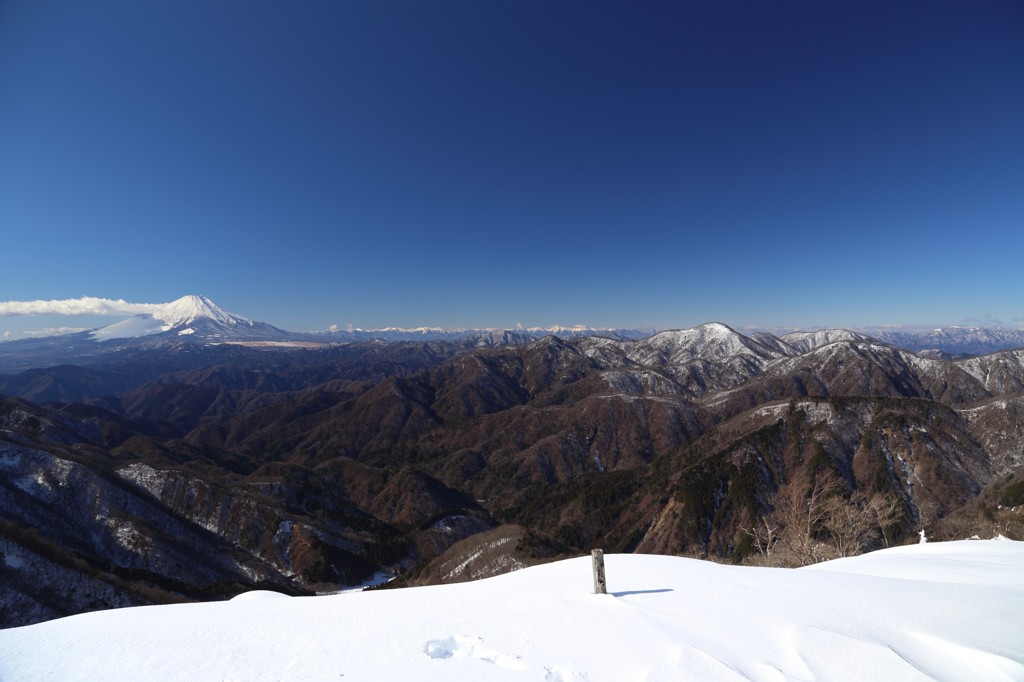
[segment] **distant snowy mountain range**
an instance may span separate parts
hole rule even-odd
[[[1024,348],[1024,329],[976,327],[970,326],[948,326],[927,330],[899,330],[883,329],[866,331],[874,338],[894,346],[913,351],[928,350],[935,350],[953,354],[963,354],[980,355],[1007,349]]]
[[[304,333],[288,331],[229,312],[205,296],[189,295],[107,326],[77,333],[13,341],[0,344],[0,368],[68,362],[114,350],[148,345],[164,341],[185,341],[202,344],[232,343],[259,346],[303,346],[376,340],[428,342],[458,342],[468,348],[518,345],[551,335],[566,339],[602,337],[623,341],[647,338],[658,332],[647,329],[573,327],[557,326],[501,329],[443,328],[436,327],[330,330]],[[980,355],[1012,348],[1024,348],[1024,329],[950,326],[926,330],[884,329],[857,331],[834,329],[789,332],[779,335],[761,331],[742,337],[738,342],[752,349],[786,353],[786,349],[800,352],[838,341],[874,339],[899,348],[934,356]],[[722,326],[716,323],[678,332],[691,335],[697,345],[716,342],[712,338],[704,339],[710,329]]]

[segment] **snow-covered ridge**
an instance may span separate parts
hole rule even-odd
[[[749,337],[743,336],[723,323],[711,322],[687,329],[664,331],[637,342],[629,351],[629,358],[644,365],[659,364],[680,365],[695,359],[714,361],[739,356],[746,356],[762,359],[774,358],[779,356],[777,351]]]
[[[842,341],[869,342],[871,338],[863,334],[843,329],[823,329],[812,331],[800,331],[788,333],[780,337],[782,341],[802,352],[806,352],[822,346]]]
[[[583,325],[566,326],[562,325],[552,325],[554,326],[510,327],[446,327],[424,326],[408,328],[393,326],[375,329],[370,329],[355,327],[343,330],[333,329],[327,331],[336,332],[353,332],[368,333],[372,332],[421,334],[436,333],[458,334],[465,333],[478,333],[512,331],[523,331],[533,333],[547,333],[551,334],[572,333],[615,332],[620,330],[616,328],[606,328]]]
[[[0,679],[322,680],[547,680],[553,682],[643,680],[766,681],[791,680],[1024,680],[1024,585],[1024,543],[1005,541],[962,541],[901,547],[797,570],[727,566],[674,556],[606,555],[608,595],[592,595],[591,561],[588,556],[530,568],[472,583],[303,598],[271,598],[265,593],[225,602],[130,608],[84,614],[0,632]]]

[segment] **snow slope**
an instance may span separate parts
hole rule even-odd
[[[113,680],[544,680],[548,681],[589,680],[1023,680],[1024,671],[1024,543],[1005,541],[965,541],[904,547],[797,570],[736,567],[665,556],[615,555],[606,557],[610,595],[592,595],[589,557],[540,566],[475,583],[297,599],[258,591],[228,602],[133,608],[81,615],[0,632],[0,679]]]

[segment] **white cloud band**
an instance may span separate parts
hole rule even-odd
[[[131,315],[156,312],[163,308],[165,304],[131,303],[125,301],[90,297],[83,297],[76,299],[24,301],[10,301],[0,302],[0,316],[49,315]]]

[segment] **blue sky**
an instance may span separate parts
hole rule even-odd
[[[1021,324],[1024,229],[1024,6],[1019,2],[420,2],[47,2],[8,0],[0,5],[0,232],[3,242],[0,302],[97,296],[152,304],[201,293],[239,314],[297,331],[340,326],[491,326],[577,324],[668,328],[719,320],[737,327],[856,326],[954,323],[975,319]],[[53,325],[50,319],[0,316],[0,334]],[[63,326],[91,326],[78,317],[64,317]]]

